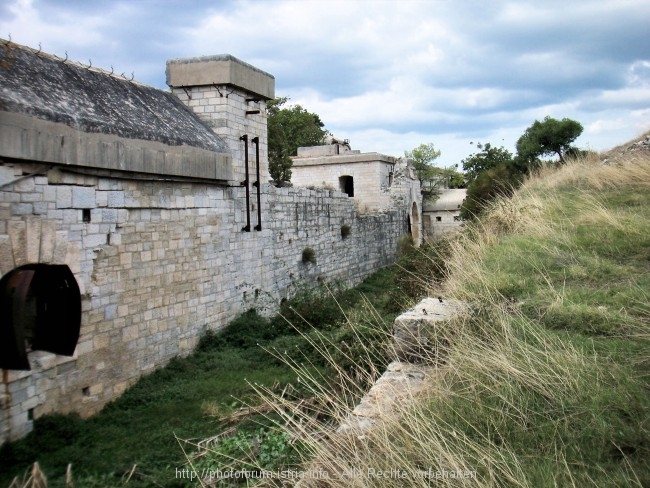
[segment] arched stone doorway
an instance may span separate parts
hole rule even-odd
[[[80,290],[75,277],[67,265],[25,264],[14,269],[0,278],[0,367],[7,369],[30,370],[27,354],[28,350],[40,350],[68,356],[73,355],[80,334],[81,308]]]

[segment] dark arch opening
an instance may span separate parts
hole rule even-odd
[[[30,370],[27,354],[28,349],[45,351],[68,356],[72,356],[79,338],[81,321],[81,300],[79,287],[73,274],[67,265],[29,264],[14,269],[0,278],[0,368]]]
[[[353,176],[346,175],[339,177],[339,182],[340,190],[345,193],[350,197],[354,197],[354,185]]]

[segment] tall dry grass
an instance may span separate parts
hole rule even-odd
[[[554,248],[570,241],[571,225],[561,218],[567,203],[565,188],[578,193],[575,204],[582,223],[618,227],[622,231],[630,231],[616,212],[604,206],[598,197],[598,190],[650,186],[650,156],[638,153],[609,165],[594,157],[570,162],[558,169],[546,169],[528,180],[509,200],[496,200],[486,215],[453,241],[448,262],[449,276],[443,288],[447,296],[469,302],[473,308],[473,316],[454,320],[436,331],[452,344],[440,373],[413,407],[405,405],[398,420],[388,419],[372,430],[361,433],[337,433],[335,427],[346,419],[351,405],[361,397],[354,378],[345,378],[345,371],[338,371],[345,387],[312,376],[300,361],[288,361],[302,382],[311,386],[318,408],[306,410],[261,387],[260,393],[282,418],[282,425],[302,448],[306,477],[299,486],[337,487],[432,486],[586,486],[642,486],[649,473],[638,473],[638,463],[633,465],[631,450],[617,445],[621,455],[621,467],[613,473],[597,466],[578,466],[583,440],[573,439],[572,423],[578,424],[576,436],[589,431],[589,424],[582,425],[580,415],[592,415],[602,407],[589,407],[590,395],[598,395],[606,405],[610,390],[620,387],[623,367],[608,357],[600,357],[592,342],[567,340],[566,336],[545,329],[521,313],[518,306],[500,292],[500,287],[484,261],[489,251],[502,244],[503,237],[545,238],[544,251],[552,255]],[[545,281],[560,308],[563,304],[564,291],[549,278]],[[635,337],[647,341],[650,323],[640,320]],[[546,270],[541,267],[535,271],[544,278]],[[647,301],[635,305],[648,311]],[[366,381],[378,375],[372,370]],[[320,348],[327,355],[327,347]]]

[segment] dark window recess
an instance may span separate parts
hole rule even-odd
[[[352,176],[347,175],[339,177],[339,184],[340,190],[348,195],[348,197],[354,197],[354,184]]]
[[[442,220],[441,216],[436,216],[436,220],[437,222],[441,222]]]
[[[80,290],[73,274],[67,265],[28,264],[15,269],[4,275],[0,281],[0,369],[30,370],[27,354],[28,349],[45,351],[68,356],[73,355],[79,337],[81,318],[81,305]]]
[[[85,223],[87,223],[91,222],[91,209],[82,209],[82,221]]]

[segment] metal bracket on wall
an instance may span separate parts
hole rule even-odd
[[[245,179],[242,185],[245,186],[246,196],[246,226],[242,227],[242,231],[250,232],[250,198],[249,177],[248,158],[249,160],[248,151],[248,135],[247,134],[240,136],[240,140],[244,141],[245,169]]]
[[[252,185],[256,187],[257,197],[257,209],[258,223],[255,227],[255,231],[261,231],[262,227],[261,220],[262,222],[261,211],[261,198],[260,169],[259,146],[259,137],[254,137],[252,140],[253,144],[255,144],[256,172],[256,176],[257,180]]]

